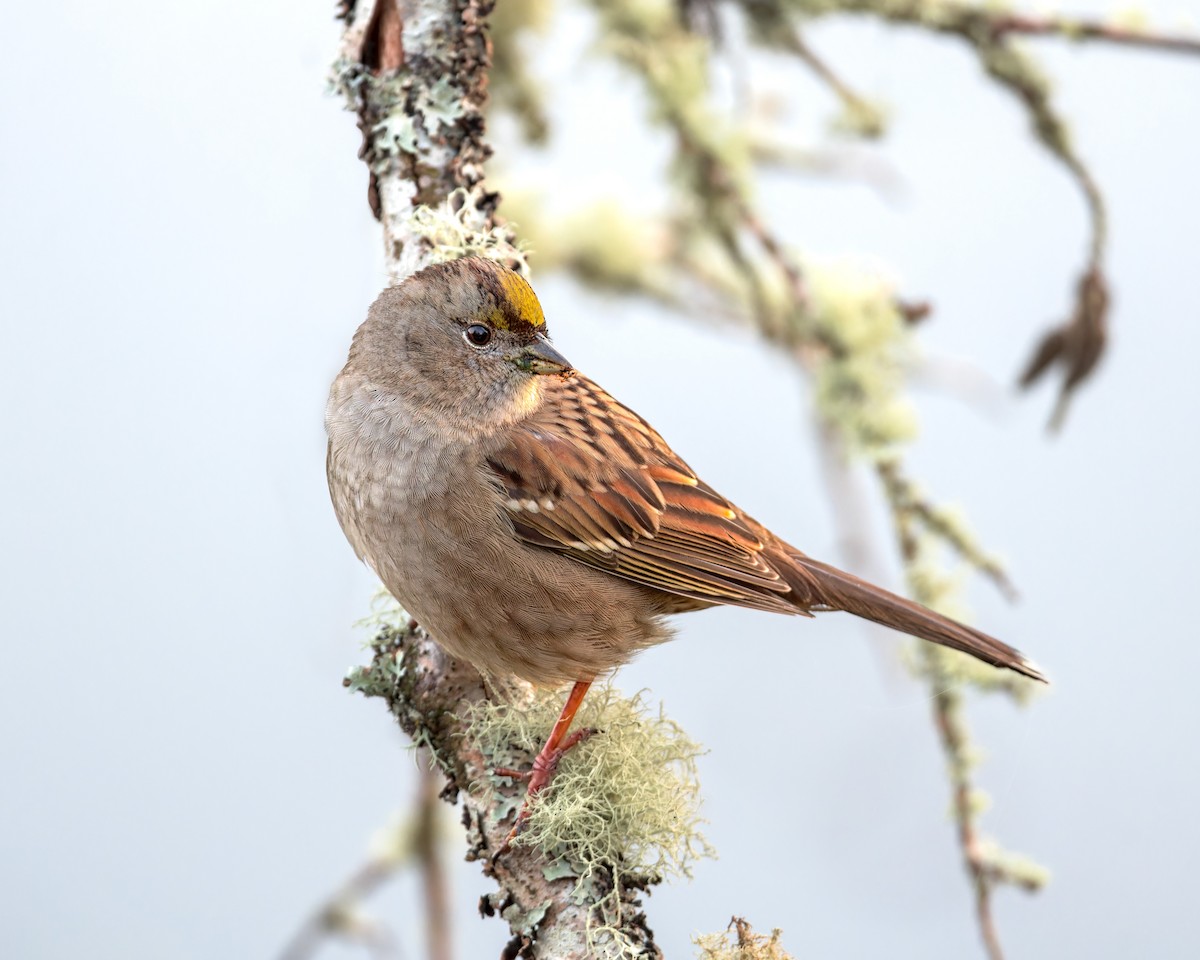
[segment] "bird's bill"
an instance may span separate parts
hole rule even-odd
[[[510,358],[519,369],[537,374],[554,374],[570,377],[575,371],[573,367],[553,346],[545,336],[539,334],[535,341]]]

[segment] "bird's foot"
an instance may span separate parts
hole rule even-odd
[[[525,799],[512,828],[497,852],[497,856],[507,852],[512,842],[523,830],[529,818],[533,799],[549,785],[563,756],[572,748],[598,731],[593,728],[584,728],[569,735],[556,746],[546,745],[534,760],[530,770],[520,770],[504,767],[494,768],[495,775],[526,781],[528,785]]]

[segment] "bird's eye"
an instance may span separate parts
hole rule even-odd
[[[467,327],[464,332],[464,336],[467,341],[474,346],[481,347],[487,344],[490,340],[492,336],[492,331],[487,326],[480,324],[474,324]]]

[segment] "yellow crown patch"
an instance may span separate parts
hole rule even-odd
[[[504,329],[510,329],[510,325],[526,324],[533,327],[543,327],[545,323],[544,314],[536,295],[527,281],[518,273],[507,270],[499,272],[498,279],[506,301],[505,306],[511,309],[497,311],[498,316],[492,318],[495,326]]]

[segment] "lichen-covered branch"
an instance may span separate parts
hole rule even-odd
[[[990,960],[1004,960],[992,910],[992,893],[997,884],[1015,885],[1029,891],[1039,890],[1048,880],[1047,870],[1026,858],[1005,852],[996,843],[980,834],[978,819],[988,800],[974,785],[972,776],[976,757],[965,715],[962,693],[955,675],[963,666],[962,658],[924,643],[918,647],[919,670],[930,680],[935,727],[945,756],[952,793],[952,810],[964,863],[974,891],[977,921]],[[881,464],[879,469],[891,506],[897,536],[912,596],[932,608],[945,610],[954,590],[944,576],[939,576],[930,556],[933,543],[920,527],[927,526],[926,512],[911,495],[895,464]]]
[[[499,888],[479,902],[483,915],[498,915],[509,924],[513,936],[505,956],[565,960],[661,956],[640,904],[641,893],[667,876],[689,873],[691,861],[710,852],[699,831],[694,761],[700,749],[665,717],[646,714],[639,702],[626,700],[607,687],[593,691],[580,716],[581,723],[600,731],[565,757],[552,791],[535,806],[527,829],[507,852],[500,854],[524,788],[494,771],[509,766],[528,767],[561,704],[553,691],[538,696],[526,685],[510,681],[504,690],[489,689],[475,669],[450,657],[411,621],[402,627],[382,626],[372,645],[372,663],[351,672],[346,682],[355,691],[383,699],[402,729],[427,751],[446,779],[442,799],[461,803],[468,843],[467,860],[476,861]]]
[[[461,223],[463,242],[496,246],[513,238],[496,220],[497,194],[486,189],[483,166],[491,151],[484,139],[490,50],[485,22],[494,0],[347,0],[341,11],[346,27],[331,81],[357,116],[363,139],[360,155],[369,169],[368,203],[383,226],[386,262],[393,279],[401,279],[431,260],[436,243],[421,213],[449,204]]]

